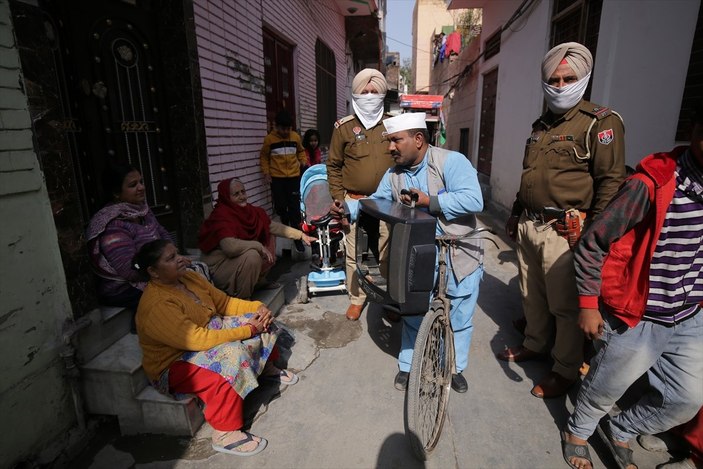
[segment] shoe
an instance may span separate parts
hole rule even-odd
[[[397,390],[401,391],[405,391],[407,389],[407,385],[409,374],[408,372],[399,371],[396,375],[394,381],[394,386]]]
[[[346,318],[349,320],[354,321],[358,320],[360,316],[364,306],[362,305],[358,305],[350,304],[346,312]]]
[[[580,445],[572,443],[566,441],[566,436],[565,432],[562,432],[562,453],[565,460],[571,469],[578,469],[571,461],[572,458],[579,458],[588,461],[591,467],[593,467],[592,460],[589,451],[588,445]]]
[[[283,385],[288,386],[296,384],[299,380],[299,377],[294,373],[287,370],[279,369],[278,371],[272,374],[266,375],[260,375],[261,379]]]
[[[565,394],[568,390],[576,381],[576,379],[567,379],[557,373],[552,371],[545,377],[531,390],[531,394],[536,397],[545,399],[557,397]]]
[[[656,466],[656,469],[697,469],[696,463],[690,457],[685,459],[671,462],[662,464]]]
[[[495,355],[499,360],[511,362],[522,362],[531,360],[544,358],[544,354],[532,351],[521,345],[520,346],[510,347],[506,347],[506,349]]]
[[[629,446],[621,446],[617,444],[610,430],[610,421],[606,418],[599,423],[596,429],[599,436],[606,445],[614,459],[618,468],[619,469],[625,469],[632,466],[638,467],[633,458],[633,451]]]
[[[294,243],[296,251],[301,252],[301,253],[305,251],[305,247],[304,243],[300,240],[294,240]]]
[[[468,389],[468,385],[466,380],[461,373],[456,374],[452,374],[451,383],[451,388],[455,391],[459,393],[465,393]]]
[[[250,442],[255,441],[252,434],[246,432],[242,432],[246,436],[238,441],[237,441],[227,445],[221,444],[222,437],[220,440],[212,442],[212,448],[216,451],[229,454],[231,455],[247,457],[256,455],[263,451],[266,447],[268,443],[266,439],[262,438],[254,449],[249,451],[244,451],[237,449]]]
[[[669,433],[662,433],[657,435],[640,435],[637,437],[637,441],[642,448],[651,452],[684,452],[688,450],[687,444],[681,439]]]
[[[257,283],[254,288],[256,290],[270,290],[277,289],[281,287],[281,284],[277,282],[273,281],[264,280]]]
[[[590,364],[584,361],[579,369],[579,374],[584,377],[587,375],[590,369]]]

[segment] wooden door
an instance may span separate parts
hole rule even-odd
[[[479,145],[477,171],[489,177],[491,172],[494,135],[496,100],[497,96],[498,68],[484,75],[482,94]]]
[[[293,62],[293,47],[268,30],[264,30],[263,35],[264,61],[267,125],[268,131],[273,128],[275,117],[280,110],[287,110],[293,120],[293,128],[296,128]]]

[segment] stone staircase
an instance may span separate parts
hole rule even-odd
[[[122,308],[101,308],[90,312],[91,326],[80,332],[78,338],[78,352],[81,366],[81,379],[86,413],[117,416],[122,434],[152,433],[193,436],[203,422],[203,416],[196,399],[192,397],[178,401],[162,395],[150,386],[141,365],[142,355],[137,335],[129,333],[132,312]],[[283,288],[255,292],[254,299],[264,302],[275,315],[285,302]]]

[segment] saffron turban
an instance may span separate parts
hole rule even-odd
[[[560,44],[548,51],[543,60],[542,65],[542,81],[547,82],[556,69],[558,65],[564,61],[571,67],[579,80],[585,77],[591,72],[593,64],[593,59],[589,50],[584,46],[575,42],[569,42]]]
[[[386,94],[388,86],[385,78],[383,74],[377,70],[371,68],[367,68],[360,71],[354,78],[352,82],[352,94],[360,94],[365,87],[371,82],[379,94]]]

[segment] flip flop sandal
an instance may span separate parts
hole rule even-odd
[[[587,460],[593,469],[593,464],[590,455],[588,445],[579,445],[572,443],[566,441],[566,436],[563,431],[561,435],[562,439],[561,443],[562,445],[562,451],[564,459],[567,463],[572,469],[577,469],[577,466],[576,466],[570,462],[570,458],[576,457]]]
[[[634,463],[633,456],[633,450],[629,448],[625,448],[621,446],[616,445],[611,434],[608,421],[599,423],[597,427],[597,431],[600,437],[608,447],[619,469],[626,469],[629,466],[639,467]]]
[[[271,381],[285,385],[294,385],[299,381],[299,377],[294,373],[287,370],[280,370],[278,374],[270,375],[262,375],[261,378],[266,380]]]
[[[268,441],[262,437],[257,446],[251,451],[239,451],[236,449],[250,442],[255,441],[252,434],[244,431],[245,437],[235,442],[225,445],[219,445],[214,442],[212,443],[212,447],[215,451],[245,457],[255,455],[263,451],[266,448]]]

